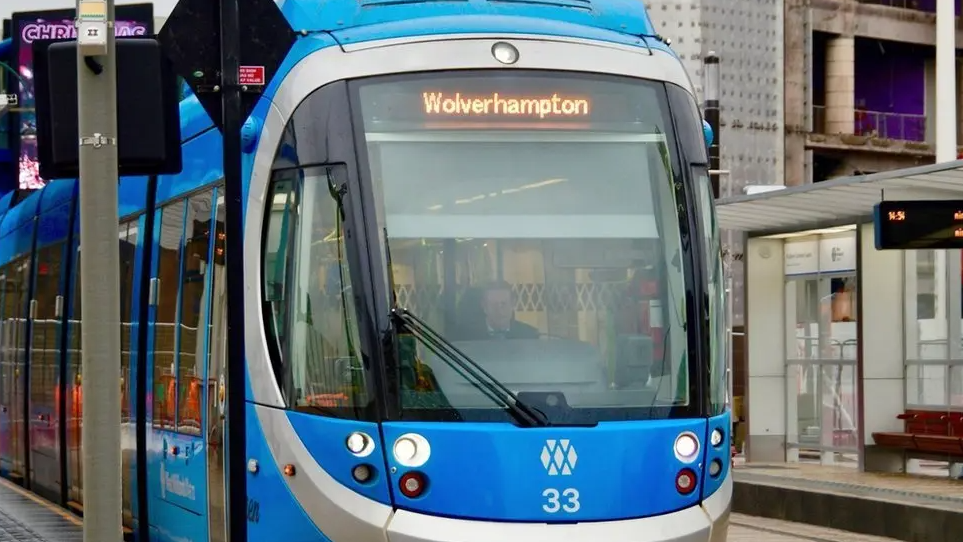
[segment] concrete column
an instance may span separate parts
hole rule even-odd
[[[811,48],[811,31],[807,24],[807,15],[810,10],[808,6],[798,1],[785,1],[783,7],[783,45],[784,55],[780,55],[783,64],[779,73],[784,73],[783,117],[786,129],[783,148],[784,176],[784,186],[796,186],[806,183],[805,160],[806,133],[813,130],[812,122],[807,122],[807,116],[811,117],[814,113],[809,109],[812,105],[811,88],[812,67],[806,64],[812,61]]]
[[[936,73],[935,60],[931,59],[924,60],[925,103],[924,113],[925,115],[925,142],[931,145],[935,144],[936,133],[935,129],[936,123]]]
[[[746,312],[748,361],[747,416],[748,427],[747,446],[747,460],[755,462],[783,462],[786,458],[786,399],[785,292],[783,239],[752,238],[747,241],[745,253],[746,277]]]
[[[955,48],[956,44],[955,27],[955,0],[937,0],[936,45],[936,101],[938,114],[936,118],[936,163],[956,160],[956,118],[956,69]]]
[[[961,330],[961,321],[963,321],[963,312],[960,301],[947,302],[947,314],[948,318],[947,327],[948,349],[949,359],[959,359],[963,358]],[[960,278],[963,273],[961,269],[961,250],[945,250],[945,258],[947,273],[947,300],[958,300],[963,299],[963,289]],[[949,386],[953,375],[953,368],[948,368],[945,373],[941,371],[943,378],[943,395],[948,409],[952,401],[952,392]],[[959,479],[963,473],[963,464],[950,461],[949,466],[950,478]]]
[[[852,134],[854,130],[855,84],[855,41],[853,37],[840,36],[830,40],[827,44],[826,57],[825,87],[826,91],[826,129],[827,133]]]
[[[956,91],[955,95],[956,99],[956,118],[957,116],[956,142],[959,147],[959,141],[963,141],[963,68],[963,63],[960,59],[956,59],[955,67],[956,71],[955,85]],[[933,76],[935,82],[935,61],[933,64]],[[932,118],[928,116],[927,119]]]
[[[904,373],[903,316],[902,312],[904,291],[903,284],[903,251],[877,251],[874,247],[874,228],[872,223],[860,226],[861,255],[858,291],[861,302],[861,310],[859,314],[859,340],[862,346],[862,357],[858,362],[857,376],[862,379],[862,391],[860,397],[864,452],[859,461],[864,471],[900,472],[904,470],[903,454],[898,451],[875,447],[872,432],[901,432],[903,423],[896,417],[904,411]],[[915,326],[915,313],[912,320]]]
[[[798,310],[801,304],[804,308],[810,301],[803,295],[799,295],[798,284],[794,281],[786,283],[784,290],[783,314],[784,354],[787,360],[801,357],[805,359],[811,357],[808,348],[803,356],[799,356],[796,329]],[[784,398],[786,427],[785,426],[786,443],[798,443],[800,439],[799,409],[798,394],[798,378],[793,378],[799,374],[799,365],[790,366],[782,365],[785,372]],[[799,462],[799,451],[796,447],[786,449],[785,462]]]

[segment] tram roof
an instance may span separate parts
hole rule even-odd
[[[420,26],[436,26],[446,18],[463,15],[486,16],[507,16],[575,24],[636,36],[653,35],[655,31],[644,2],[633,0],[470,0],[456,2],[440,2],[428,0],[277,0],[279,6],[293,28],[332,32],[364,26],[385,25],[381,40],[411,35],[412,28],[393,28],[390,24],[422,20]],[[466,27],[461,32],[478,32],[466,26],[471,26],[470,18],[458,17]]]
[[[870,220],[874,205],[884,200],[932,200],[963,199],[963,159],[955,161],[857,176],[846,177],[751,195],[728,197],[717,201],[717,212],[720,229],[742,231],[752,236],[770,235],[837,226]]]

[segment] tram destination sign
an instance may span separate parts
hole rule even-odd
[[[877,204],[874,209],[875,246],[877,250],[953,249],[963,249],[963,200],[914,200],[912,201],[884,201]]]
[[[378,124],[380,130],[405,130],[422,128],[445,130],[591,130],[603,127],[607,131],[655,134],[661,125],[663,107],[657,91],[647,86],[634,86],[619,81],[593,80],[575,76],[548,75],[528,70],[511,70],[510,74],[493,75],[482,70],[391,78],[381,82],[365,85],[360,89],[366,122]]]

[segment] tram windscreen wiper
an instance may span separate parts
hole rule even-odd
[[[425,322],[404,308],[395,308],[390,312],[393,319],[408,329],[435,354],[464,377],[466,373],[476,380],[473,384],[495,402],[503,404],[520,423],[527,427],[546,427],[551,425],[545,414],[519,400],[516,394],[509,389]]]

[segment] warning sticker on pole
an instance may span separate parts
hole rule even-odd
[[[17,94],[0,94],[0,107],[18,105],[18,98]]]
[[[243,85],[260,86],[264,86],[266,83],[265,66],[240,66],[239,71],[239,84]]]

